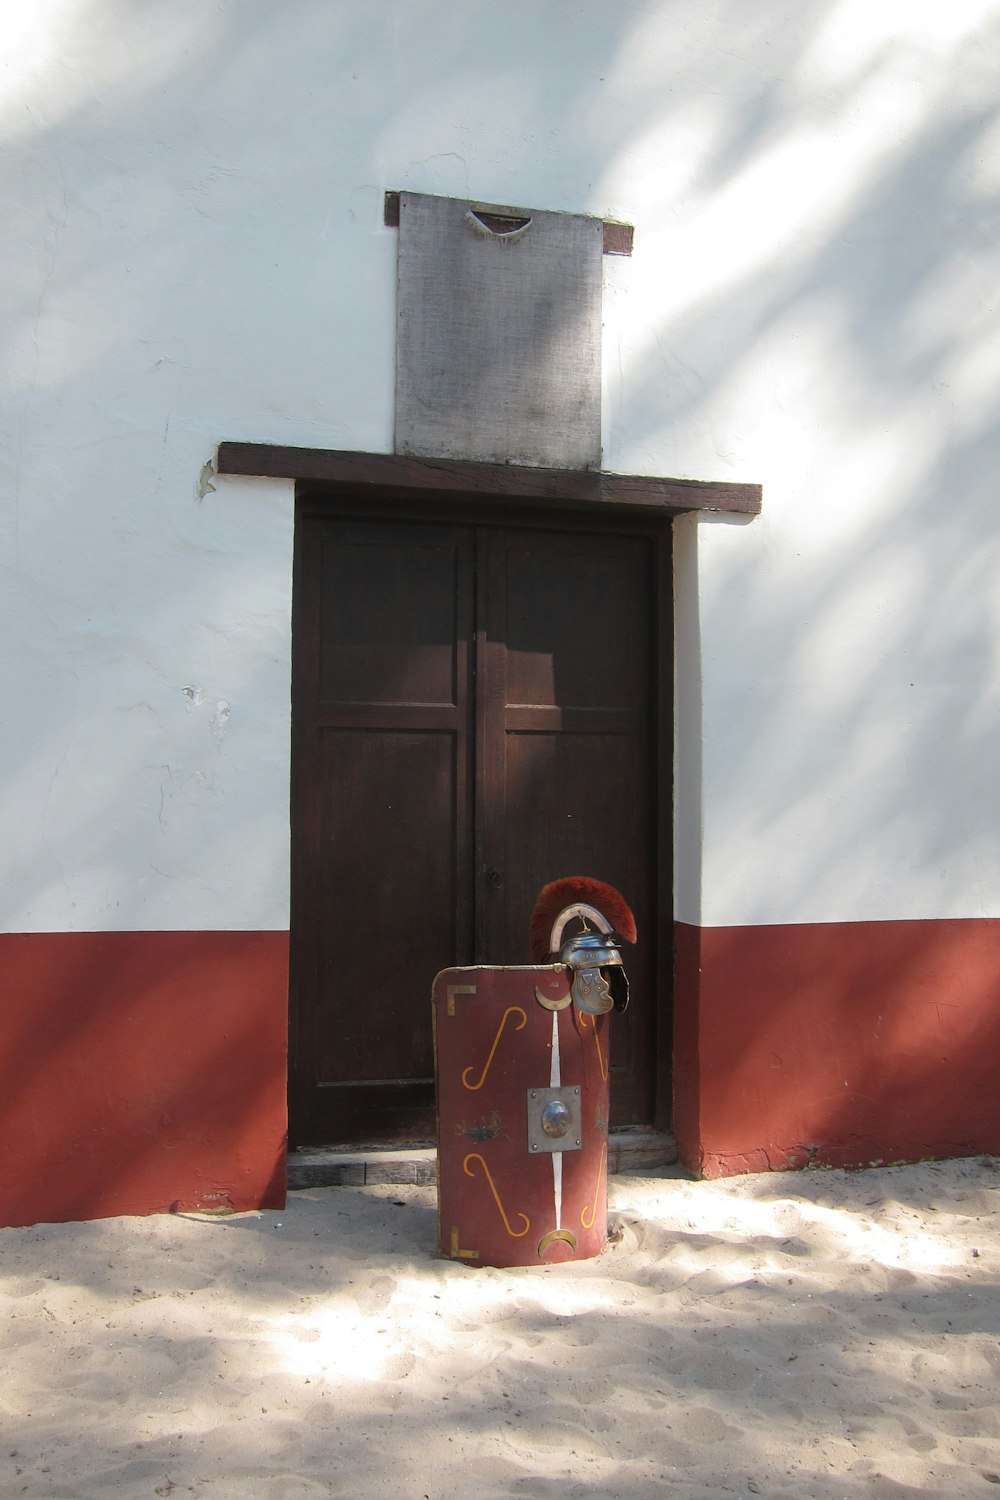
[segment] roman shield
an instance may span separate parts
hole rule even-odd
[[[599,1254],[606,1241],[610,1014],[584,1014],[570,999],[570,973],[562,963],[536,966],[481,966],[450,968],[439,972],[433,986],[437,1107],[440,1253],[473,1266],[525,1266],[588,1258]]]

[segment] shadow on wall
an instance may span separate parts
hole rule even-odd
[[[649,345],[636,409],[649,417],[630,437],[639,445],[664,433],[655,398],[667,386],[671,426],[726,447],[720,420],[732,417],[729,445],[760,454],[754,477],[765,480],[765,516],[747,529],[701,521],[679,538],[681,585],[700,595],[700,618],[688,622],[679,650],[696,654],[701,764],[706,836],[702,921],[830,920],[991,915],[997,911],[994,759],[1000,648],[994,477],[1000,457],[996,402],[995,230],[1000,220],[1000,185],[987,169],[1000,114],[978,59],[1000,49],[1000,25],[994,17],[932,62],[902,43],[873,46],[868,72],[841,80],[843,117],[891,103],[901,72],[923,72],[923,93],[903,89],[881,135],[843,134],[841,155],[814,138],[824,100],[790,89],[783,114],[772,85],[732,112],[731,131],[703,167],[705,213],[757,181],[764,205],[785,152],[790,184],[826,163],[834,179],[818,227],[798,223],[795,208],[764,214],[720,270],[710,300],[682,296]],[[672,377],[667,349],[699,375],[696,386]]]
[[[985,522],[998,444],[993,406],[941,395],[983,351],[989,327],[936,319],[939,289],[952,276],[974,288],[1000,198],[975,172],[997,118],[995,103],[950,85],[996,42],[996,28],[969,29],[935,67],[905,39],[868,30],[854,57],[820,70],[816,58],[843,50],[843,6],[833,0],[742,22],[744,53],[722,52],[710,25],[674,41],[695,65],[716,53],[718,88],[707,111],[699,66],[635,89],[612,130],[599,85],[634,62],[650,17],[593,6],[587,17],[588,46],[606,63],[598,80],[581,65],[556,68],[481,9],[431,28],[427,11],[398,13],[381,45],[410,59],[433,43],[435,63],[386,116],[384,73],[353,65],[352,110],[369,115],[382,156],[407,163],[397,139],[421,112],[464,113],[489,142],[494,92],[515,85],[520,132],[499,176],[523,177],[545,119],[558,118],[560,181],[591,180],[595,160],[617,165],[653,131],[692,139],[692,110],[709,121],[679,179],[667,178],[677,214],[649,271],[669,290],[642,307],[644,345],[630,363],[628,415],[613,420],[609,446],[688,472],[685,452],[714,450],[723,469],[735,448],[745,478],[759,429],[763,478],[778,469],[792,508],[760,523],[760,541],[730,531],[703,572],[703,636],[728,662],[704,661],[706,794],[729,836],[724,869],[705,872],[721,902],[740,892],[742,920],[766,920],[787,890],[814,889],[818,910],[835,915],[845,870],[856,891],[858,847],[899,844],[899,869],[971,867],[985,838],[977,798],[987,780],[981,686],[996,664],[991,554],[955,523],[954,494]],[[216,296],[235,250],[251,266],[274,248],[263,236],[261,184],[280,177],[281,207],[295,209],[296,179],[251,151],[237,124],[262,106],[263,79],[301,63],[308,41],[311,92],[332,60],[370,54],[370,24],[345,10],[316,34],[314,6],[300,30],[276,19],[244,30],[216,11],[157,52],[122,33],[146,66],[120,72],[97,108],[89,91],[18,135],[8,155],[18,180],[48,191],[38,160],[90,166],[74,197],[38,204],[49,225],[44,263],[24,268],[4,339],[13,358],[30,329],[38,347],[18,397],[21,436],[11,449],[15,472],[36,425],[82,383],[114,393],[134,380],[133,348],[151,357],[178,325],[170,310],[206,300],[207,321],[184,329],[183,370],[159,368],[144,425],[106,434],[156,511],[159,552],[146,567],[136,533],[135,479],[125,485],[99,573],[80,576],[73,545],[105,518],[80,514],[80,489],[108,490],[107,457],[92,461],[93,415],[83,404],[59,432],[81,464],[73,494],[43,483],[17,511],[25,572],[44,564],[44,584],[65,596],[67,640],[46,639],[38,672],[62,658],[45,711],[49,743],[21,738],[27,765],[49,766],[85,748],[87,649],[135,673],[151,648],[153,676],[175,670],[156,643],[178,626],[201,655],[207,589],[237,596],[244,580],[205,559],[201,577],[180,564],[202,542],[204,511],[163,483],[178,455],[159,418],[202,445],[207,381],[219,382],[219,349],[229,370],[261,368],[262,388],[236,392],[247,434],[282,440],[290,421],[273,404],[303,323],[350,344],[359,297],[347,274],[316,289],[317,209],[298,215],[267,278],[287,330],[258,363],[241,298]],[[206,177],[168,220],[177,232],[143,239],[184,170],[186,139],[129,174],[122,141],[172,140],[177,118],[204,121]],[[82,817],[72,842],[88,880],[115,866],[121,783],[95,788],[98,817]],[[135,734],[135,805],[155,818],[166,780],[162,725]],[[62,373],[49,354],[66,344],[51,298],[81,297],[103,330]],[[290,146],[300,145],[345,104],[329,86],[315,94],[321,119],[280,116]],[[72,237],[73,214],[86,224],[108,199],[126,215],[130,236]],[[786,829],[797,857],[761,882],[753,854]],[[353,208],[321,223],[327,239],[340,230],[345,266],[363,249]],[[949,740],[957,751],[950,798],[925,796]],[[454,191],[437,159],[412,166],[415,187]],[[39,851],[25,877],[42,902],[54,873]],[[118,604],[115,633],[93,622],[109,592]],[[773,76],[762,81],[747,59],[766,41]],[[919,452],[899,450],[904,435],[938,424]],[[892,81],[914,71],[927,86],[900,92],[893,112]],[[832,694],[825,692],[838,651],[851,657]],[[739,775],[716,772],[737,742]],[[816,812],[796,838],[799,799]],[[816,359],[790,356],[803,339],[815,341]],[[782,551],[779,587],[764,548]],[[467,188],[517,198],[496,181]],[[471,51],[479,55],[474,88],[464,76]],[[813,196],[792,202],[804,180]]]
[[[761,129],[733,132],[703,186],[724,204],[753,181],[761,192],[758,218],[702,300],[679,295],[647,349],[647,431],[637,424],[632,440],[652,443],[662,430],[653,396],[671,380],[673,420],[696,439],[761,454],[753,476],[765,482],[765,516],[747,530],[704,521],[678,529],[681,776],[679,820],[690,898],[678,936],[677,1124],[689,1166],[709,1174],[811,1164],[848,1165],[1000,1150],[997,874],[995,755],[1000,648],[994,479],[1000,457],[995,312],[1000,185],[990,164],[998,121],[995,90],[984,88],[984,57],[996,58],[1000,28],[992,16],[931,59],[896,41],[873,49],[867,74],[845,80],[840,144],[850,172],[814,137],[805,156],[814,177],[832,171],[815,224],[767,196],[782,159],[811,213],[816,195],[796,172],[793,124],[766,87],[749,110]],[[860,155],[846,115],[864,116],[876,98],[899,105]],[[768,397],[755,411],[746,394],[764,383]],[[911,66],[923,87],[900,86]]]

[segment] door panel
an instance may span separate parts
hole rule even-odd
[[[469,655],[474,579],[473,538],[466,529],[363,523],[302,515],[297,555],[293,819],[293,1013],[290,1092],[293,1141],[310,1143],[421,1139],[433,1131],[433,1063],[427,987],[436,970],[470,956],[472,924],[471,720]]]
[[[326,915],[319,934],[320,993],[342,996],[334,1017],[317,1029],[316,1060],[323,1087],[335,1087],[361,1080],[399,1081],[433,1077],[433,1058],[427,1029],[399,1023],[409,1021],[407,999],[397,993],[402,948],[416,973],[430,964],[436,972],[455,945],[456,868],[448,853],[457,841],[454,735],[445,733],[324,729],[321,738],[321,774],[324,785],[339,792],[326,800],[320,815],[320,910]]]
[[[323,542],[319,602],[321,639],[320,701],[332,703],[433,704],[455,706],[465,643],[456,630],[456,613],[461,598],[460,565],[468,566],[468,539],[430,528],[389,527],[367,534],[355,526],[344,526],[341,533]]]
[[[619,1124],[651,1121],[659,997],[655,992],[655,674],[657,537],[582,524],[572,530],[435,520],[357,519],[312,499],[300,503],[297,530],[294,704],[292,1144],[430,1139],[434,1130],[430,985],[436,970],[459,962],[527,962],[527,921],[541,885],[564,874],[591,873],[619,887],[636,910],[642,941],[629,963],[634,1005],[614,1026],[613,1118]]]
[[[486,951],[503,962],[524,962],[526,920],[538,891],[549,881],[568,874],[590,874],[610,882],[627,896],[646,941],[627,959],[634,1004],[613,1026],[613,1118],[618,1125],[648,1122],[653,1118],[652,1076],[648,1065],[655,1043],[649,933],[652,856],[651,735],[652,548],[648,539],[508,531],[492,537],[486,609],[488,681],[485,738],[491,749],[491,773],[480,788],[486,863],[502,872],[504,885],[487,889]]]
[[[490,608],[505,647],[506,696],[508,704],[601,710],[617,708],[633,709],[645,678],[648,624],[641,606],[649,591],[646,573],[647,545],[617,538],[503,532],[494,539],[492,576],[496,596]]]

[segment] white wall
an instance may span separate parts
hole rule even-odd
[[[778,64],[736,115],[727,175],[707,169],[705,149],[687,164],[699,187],[675,213],[674,260],[683,266],[681,303],[658,333],[673,351],[687,350],[685,381],[697,391],[666,446],[709,468],[713,455],[764,484],[765,514],[750,526],[704,522],[683,532],[679,547],[680,593],[700,591],[697,631],[680,621],[681,702],[700,679],[701,704],[681,730],[679,796],[700,806],[704,824],[700,858],[683,823],[679,915],[709,924],[1000,916],[1000,531],[996,474],[1000,471],[1000,235],[1000,11],[987,4],[835,5],[809,8],[817,24],[796,58]]]
[[[641,8],[599,0],[301,0],[279,7],[265,0],[37,0],[0,17],[0,163],[2,263],[0,468],[4,727],[0,736],[0,839],[6,852],[0,924],[12,930],[286,925],[291,486],[213,478],[202,470],[221,438],[388,451],[391,446],[396,234],[382,226],[383,191],[398,187],[623,218],[637,225],[634,257],[606,262],[606,468],[765,483],[765,516],[751,523],[683,523],[679,530],[679,916],[714,923],[998,913],[997,662],[997,335],[1000,30],[991,0],[785,0],[667,0]]]

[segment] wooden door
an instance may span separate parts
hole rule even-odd
[[[430,985],[436,970],[457,963],[527,963],[526,930],[532,903],[544,882],[565,874],[592,873],[619,887],[634,906],[642,940],[628,962],[634,1005],[614,1026],[613,1120],[620,1125],[653,1121],[670,954],[658,955],[660,785],[669,793],[669,754],[658,751],[660,681],[670,657],[661,638],[662,584],[670,534],[580,520],[578,524],[473,523],[443,513],[373,519],[313,498],[300,501],[297,526],[294,704],[291,1145],[429,1140],[434,1131]]]

